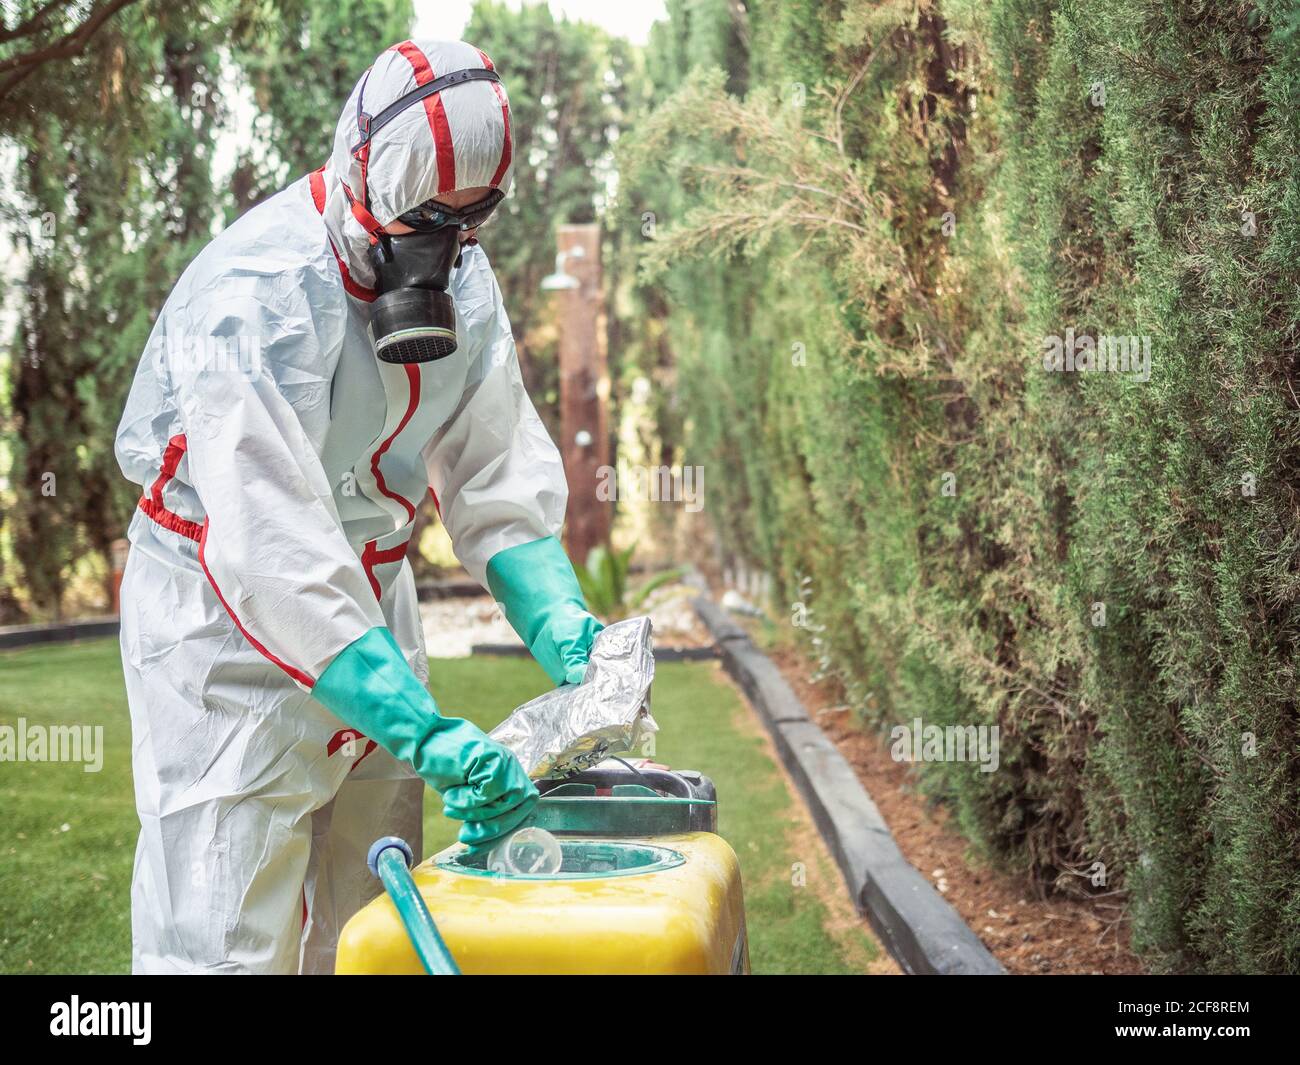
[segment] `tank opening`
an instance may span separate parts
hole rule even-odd
[[[454,872],[501,879],[549,880],[588,879],[648,873],[676,867],[686,862],[683,855],[669,848],[650,844],[625,842],[613,840],[588,840],[560,839],[562,858],[559,871],[551,874],[535,874],[496,872],[488,869],[488,852],[471,854],[463,849],[438,859],[438,866]]]

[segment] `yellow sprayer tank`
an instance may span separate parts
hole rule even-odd
[[[485,855],[470,855],[460,844],[446,849],[412,870],[414,882],[454,960],[464,974],[745,974],[749,968],[740,872],[735,853],[716,832],[716,806],[712,783],[698,773],[604,768],[604,764],[561,783],[542,782],[543,796],[531,823],[556,835],[563,853],[559,872],[547,875],[491,871]],[[421,974],[423,969],[393,902],[384,894],[351,918],[341,933],[336,965],[338,974]]]

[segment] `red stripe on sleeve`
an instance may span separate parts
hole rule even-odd
[[[375,566],[404,561],[410,541],[409,540],[397,546],[381,550],[376,548],[376,541],[367,542],[361,556],[361,561],[374,593],[377,600],[382,600],[382,590],[374,571]]]
[[[152,487],[149,495],[140,497],[139,507],[149,518],[166,528],[196,542],[200,539],[201,527],[196,522],[183,518],[167,508],[164,503],[164,489],[174,476],[185,453],[187,442],[184,434],[178,434],[170,439],[164,453],[159,474]]]
[[[198,558],[201,566],[219,601],[239,631],[257,651],[296,681],[310,688],[314,687],[315,681],[305,673],[288,665],[274,655],[262,644],[253,637],[240,621],[224,597],[206,563],[205,555],[210,523],[205,519],[199,541]]]

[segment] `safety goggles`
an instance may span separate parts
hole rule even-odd
[[[457,210],[448,207],[432,199],[398,216],[397,221],[417,231],[428,233],[451,225],[462,231],[473,230],[484,223],[504,197],[504,192],[494,188],[489,195],[478,202]]]

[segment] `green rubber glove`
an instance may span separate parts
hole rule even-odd
[[[547,537],[498,552],[487,564],[487,578],[490,591],[504,609],[508,621],[555,684],[580,683],[583,678],[595,635],[604,627],[587,609],[572,565],[556,537]]]
[[[463,719],[442,716],[433,699],[410,668],[389,629],[376,626],[337,655],[313,687],[313,695],[344,722],[412,766],[423,779],[443,796],[445,815],[464,822],[459,834],[460,841],[477,848],[507,835],[530,815],[539,794],[512,752],[491,740],[481,729]]]

